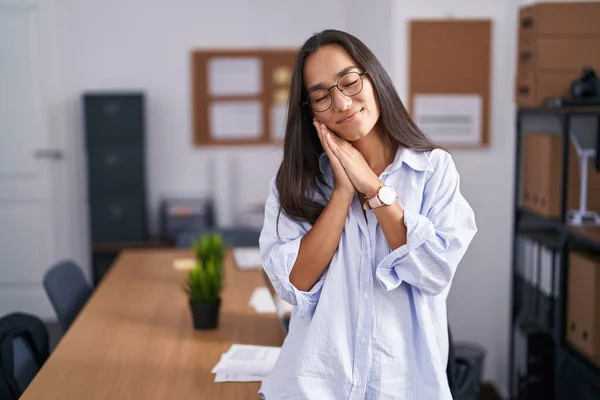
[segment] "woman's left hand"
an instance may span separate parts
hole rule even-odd
[[[381,186],[382,182],[369,166],[360,152],[353,147],[350,143],[334,134],[331,131],[326,134],[326,139],[330,147],[341,163],[357,191],[366,195],[371,196],[375,195]]]

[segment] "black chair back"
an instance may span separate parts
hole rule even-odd
[[[56,313],[60,324],[64,332],[68,329],[89,298],[92,292],[91,286],[87,283],[80,267],[72,261],[62,261],[51,268],[46,274],[44,278],[44,284],[45,290]]]
[[[13,313],[0,318],[0,398],[8,400],[17,399],[21,396],[49,356],[49,339],[46,325],[37,317],[32,315],[20,313]]]

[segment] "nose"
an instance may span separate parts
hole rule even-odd
[[[349,109],[353,100],[350,97],[346,96],[340,92],[336,87],[332,91],[332,97],[333,107],[334,111],[339,112],[343,112]]]

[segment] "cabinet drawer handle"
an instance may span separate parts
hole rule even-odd
[[[532,27],[534,22],[532,17],[527,17],[522,20],[522,28],[527,29],[528,29]]]
[[[520,56],[521,62],[526,63],[530,62],[533,57],[533,54],[529,51],[525,51],[520,54]]]
[[[529,87],[525,85],[521,85],[523,86],[519,86],[519,93],[521,96],[525,96],[529,95],[530,91]]]
[[[120,206],[114,206],[110,208],[110,217],[115,220],[119,220],[123,217],[124,213],[123,208]]]
[[[120,108],[120,103],[117,101],[111,101],[113,102],[108,102],[104,104],[103,105],[103,110],[104,114],[111,116],[115,116],[119,113],[121,106]]]

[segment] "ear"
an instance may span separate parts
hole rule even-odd
[[[316,121],[322,122],[319,119],[310,107],[309,108],[309,114],[311,121],[314,119],[318,120]]]

